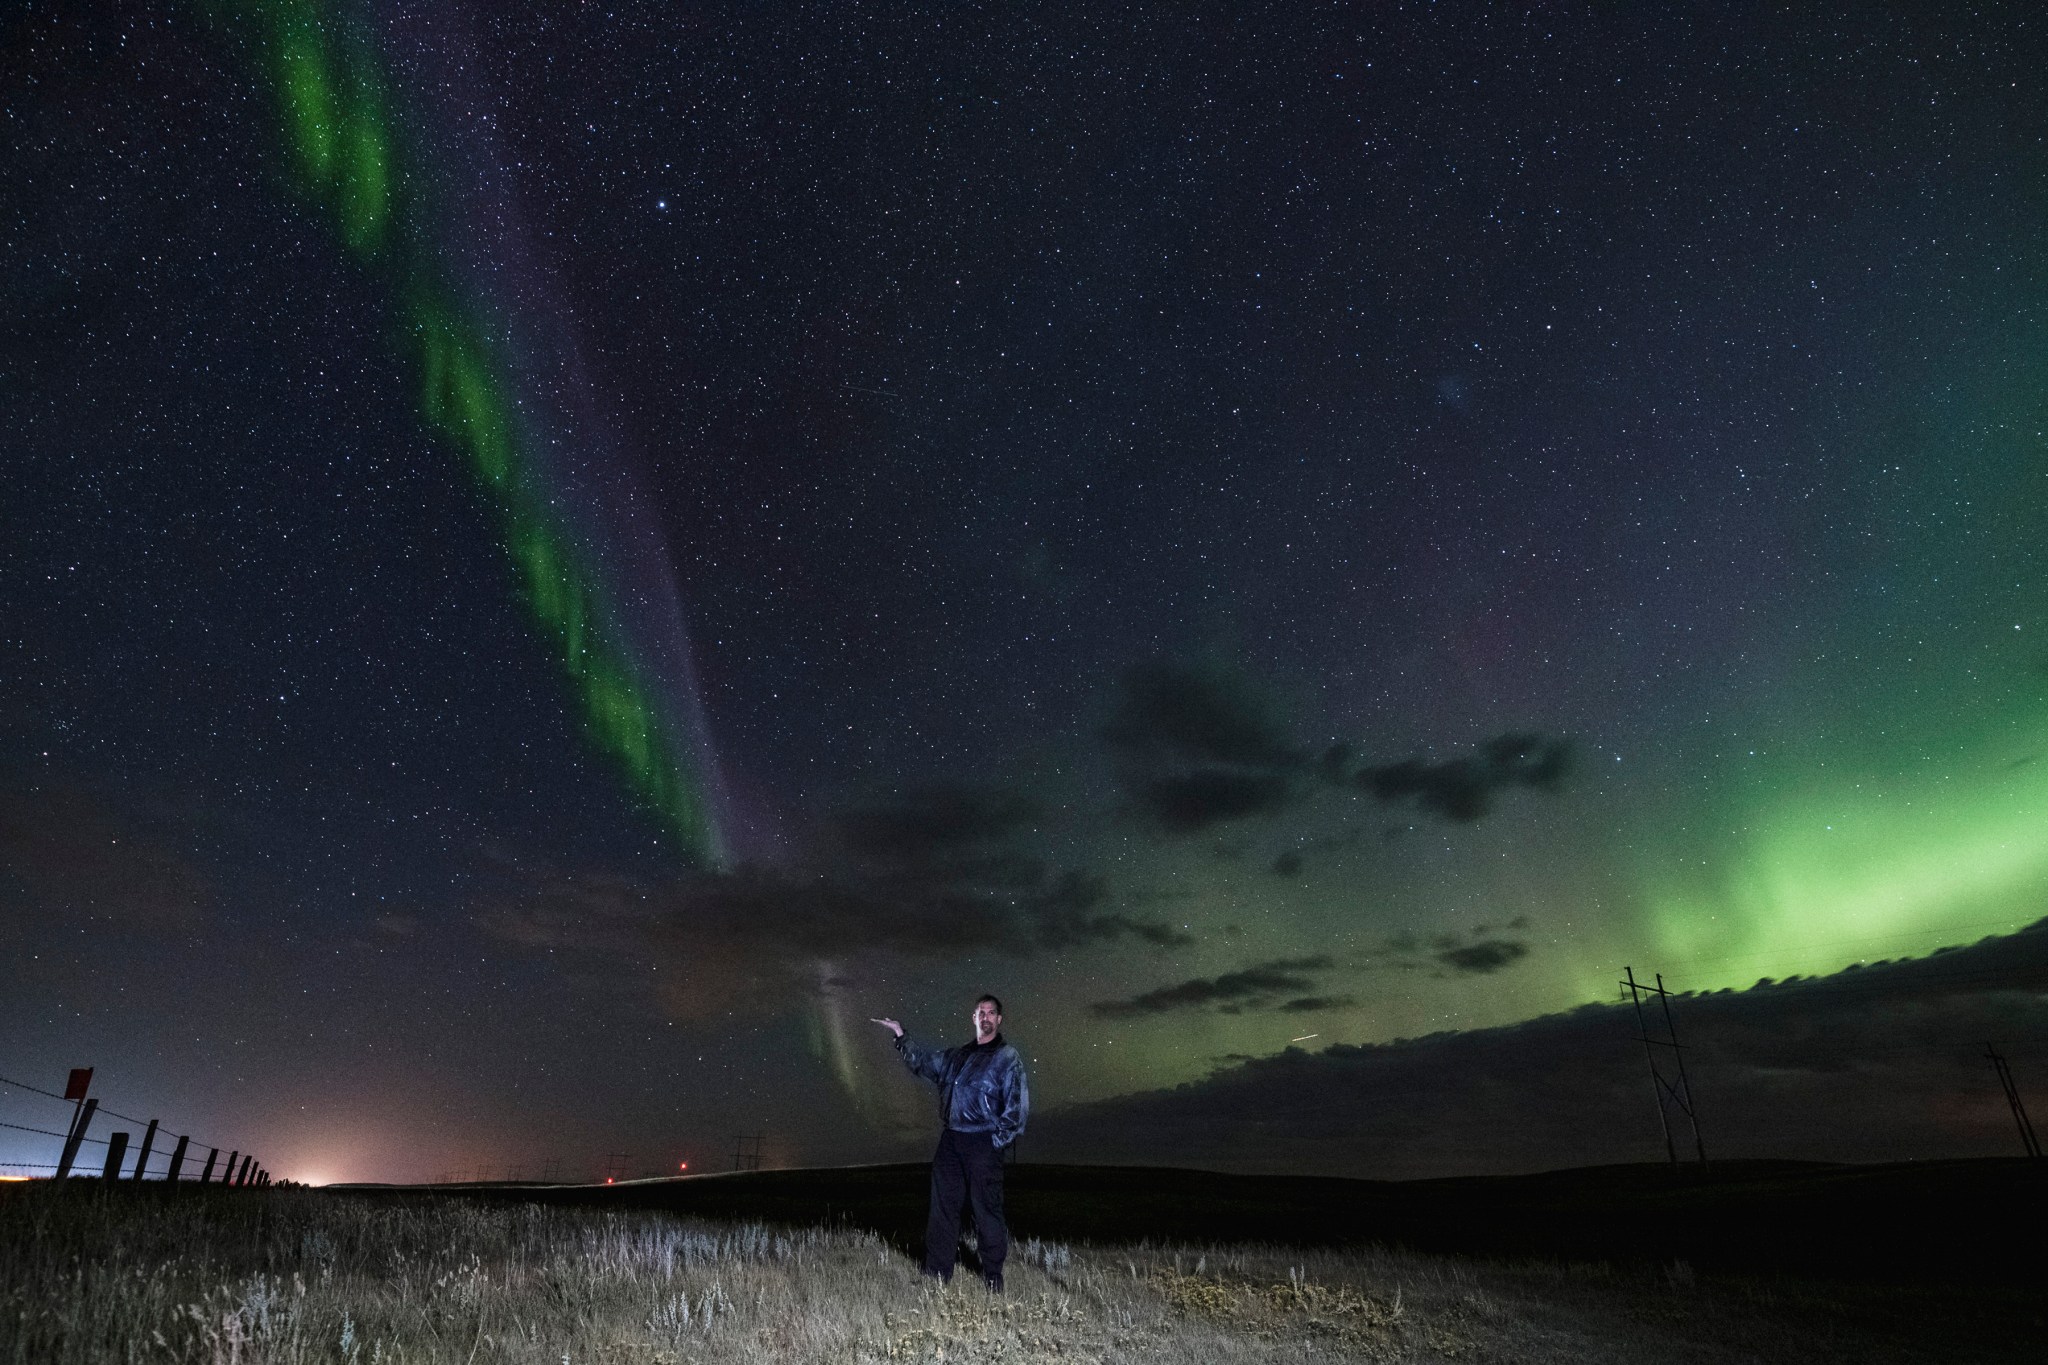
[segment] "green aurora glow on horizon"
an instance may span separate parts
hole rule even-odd
[[[415,166],[400,155],[388,87],[370,44],[335,7],[318,0],[209,0],[207,11],[236,44],[273,101],[293,181],[302,198],[362,267],[384,281],[403,309],[405,346],[417,374],[420,414],[426,426],[459,451],[494,514],[525,603],[571,684],[589,740],[615,762],[630,790],[702,866],[722,860],[721,840],[687,726],[663,716],[597,573],[550,505],[528,452],[505,365],[482,318],[462,304],[436,263],[415,215],[422,197]]]
[[[1713,804],[1730,837],[1714,857],[1702,861],[1665,858],[1641,871],[1653,949],[1669,961],[1694,963],[1687,985],[1695,990],[1745,986],[1761,975],[1833,971],[1865,960],[1920,954],[2033,922],[2048,908],[2048,841],[2040,836],[2048,817],[2048,765],[2010,756],[2016,734],[2048,740],[2048,726],[2024,716],[1953,745],[1955,762],[1927,773],[1882,775],[1877,764],[1862,778],[1724,792]]]

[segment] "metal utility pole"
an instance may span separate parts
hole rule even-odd
[[[1631,968],[1625,967],[1625,980],[1620,984],[1629,994],[1637,1014],[1640,1039],[1643,1043],[1669,1161],[1675,1169],[1680,1163],[1666,1106],[1675,1106],[1684,1116],[1690,1127],[1699,1163],[1704,1169],[1708,1164],[1683,1056],[1684,1047],[1679,1042],[1669,1004],[1670,992],[1664,987],[1660,974],[1655,975],[1655,987],[1636,981]],[[1657,997],[1661,1005],[1664,1027],[1663,1037],[1652,1036],[1643,1002],[1645,995]],[[1667,1078],[1659,1061],[1658,1048],[1668,1049],[1675,1080]]]
[[[615,1152],[608,1155],[605,1174],[608,1183],[615,1180],[625,1179],[630,1154],[622,1152]]]
[[[759,1171],[761,1158],[761,1145],[764,1139],[763,1134],[743,1134],[735,1136],[734,1171],[746,1170]]]
[[[2030,1158],[2039,1159],[2042,1155],[2041,1147],[2026,1112],[2007,1060],[1991,1043],[1987,1042],[1985,1056],[1992,1064],[1998,1076],[2019,1130],[2023,1145]]]

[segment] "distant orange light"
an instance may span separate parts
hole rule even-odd
[[[0,1183],[14,1183],[27,1182],[33,1178],[23,1175],[0,1175]]]

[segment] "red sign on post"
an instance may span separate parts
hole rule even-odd
[[[82,1100],[86,1098],[90,1082],[93,1075],[93,1068],[77,1068],[70,1071],[66,1091],[64,1096],[66,1100]]]

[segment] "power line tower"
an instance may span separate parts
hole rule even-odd
[[[1631,968],[1625,967],[1625,979],[1621,984],[1634,1004],[1658,1111],[1659,1119],[1670,1162],[1675,1169],[1680,1165],[1668,1110],[1675,1106],[1690,1126],[1699,1164],[1704,1169],[1708,1165],[1683,1056],[1684,1047],[1679,1043],[1669,1004],[1670,993],[1663,985],[1660,973],[1655,975],[1655,987],[1636,981]],[[1664,1024],[1663,1036],[1652,1036],[1642,997],[1653,996],[1659,1001]],[[1664,1067],[1660,1066],[1658,1049],[1667,1049],[1676,1083],[1666,1076]]]
[[[630,1155],[621,1151],[608,1154],[605,1169],[605,1179],[607,1183],[626,1178],[626,1170]]]
[[[1987,1042],[1985,1056],[1991,1063],[1999,1079],[2019,1130],[2025,1150],[2030,1158],[2039,1159],[2042,1155],[2041,1148],[2026,1112],[2007,1060],[1992,1044]]]
[[[764,1134],[736,1134],[733,1171],[758,1171],[761,1163],[761,1150]]]

